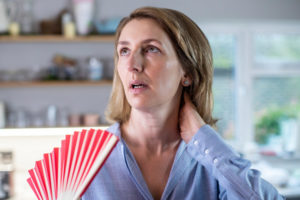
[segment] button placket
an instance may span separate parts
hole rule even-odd
[[[210,149],[205,149],[204,153],[206,154],[204,155],[208,155],[210,151],[208,150]]]
[[[216,165],[218,162],[219,161],[218,158],[215,158],[213,161],[214,164]]]
[[[196,140],[192,143],[196,146],[200,145],[199,144],[199,141],[197,140]]]

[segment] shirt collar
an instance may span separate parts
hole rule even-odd
[[[115,123],[110,127],[106,130],[112,133],[119,137],[123,154],[122,156],[124,159],[128,170],[130,175],[130,177],[135,184],[138,189],[145,198],[146,199],[153,199],[140,170],[133,155],[128,147],[126,143],[123,139],[121,134],[120,123]],[[188,154],[186,150],[187,144],[182,140],[181,140],[175,156],[171,171],[169,177],[169,178],[162,196],[162,199],[166,199],[175,187],[186,170],[186,168],[191,166],[194,161]]]

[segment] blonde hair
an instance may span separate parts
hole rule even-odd
[[[152,19],[165,31],[173,45],[174,49],[186,75],[191,78],[192,84],[188,87],[184,87],[184,91],[188,93],[199,114],[207,124],[215,125],[216,121],[212,118],[213,100],[212,89],[213,69],[211,48],[206,37],[197,24],[184,14],[178,11],[164,8],[148,7],[143,7],[135,10],[127,17],[123,18],[117,29],[115,37],[115,53],[114,57],[116,66],[118,59],[118,55],[116,49],[121,32],[127,23],[134,19],[141,19],[145,18]],[[107,121],[124,123],[129,119],[131,108],[126,98],[122,84],[116,68],[115,69],[111,97],[106,112]]]

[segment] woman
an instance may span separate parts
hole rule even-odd
[[[212,117],[212,81],[213,73],[211,49],[205,36],[196,24],[184,14],[174,10],[149,7],[145,7],[136,10],[121,21],[116,33],[115,52],[115,70],[112,94],[108,109],[108,118],[116,123],[107,130],[120,137],[120,141],[101,170],[94,179],[82,198],[83,200],[100,199],[124,199],[128,200],[143,199],[206,199],[283,199],[272,186],[261,178],[258,171],[249,169],[250,165],[248,161],[243,159],[225,144],[215,131],[211,128],[216,122]]]

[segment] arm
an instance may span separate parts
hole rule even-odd
[[[255,200],[276,199],[283,199],[272,185],[267,182],[260,177],[260,172],[256,170],[250,169],[251,165],[249,161],[242,158],[227,145],[225,143],[219,135],[208,125],[206,125],[193,106],[187,95],[185,93],[185,103],[180,114],[180,123],[181,135],[187,144],[188,150],[192,157],[199,161],[204,167],[212,169],[213,176],[216,178],[220,185],[220,193],[219,195],[220,199],[228,199],[232,200],[237,199],[251,199]]]
[[[250,168],[251,165],[249,161],[242,158],[228,146],[224,142],[218,134],[208,125],[205,125],[201,127],[188,144],[188,152],[197,160],[207,168],[212,168],[213,175],[218,181],[221,187],[220,190],[220,199],[249,199],[253,200],[268,199],[272,200],[279,199],[283,199],[272,185],[267,182],[260,177],[260,172]]]

